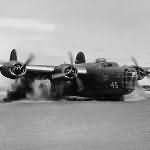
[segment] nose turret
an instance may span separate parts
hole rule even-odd
[[[138,79],[138,75],[135,69],[131,68],[127,68],[129,69],[125,69],[124,78],[124,85],[125,89],[130,90],[134,90],[135,89],[136,83]]]

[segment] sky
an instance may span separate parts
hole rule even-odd
[[[88,61],[94,61],[95,58],[102,57],[119,62],[121,64],[132,64],[130,58],[132,56],[136,57],[140,65],[150,66],[150,0],[11,0],[0,0],[0,49],[1,55],[0,60],[5,61],[9,59],[9,54],[12,48],[17,49],[20,60],[24,62],[31,53],[35,53],[35,58],[32,64],[44,64],[55,65],[68,61],[67,52],[72,51],[74,55],[79,51],[85,52]]]

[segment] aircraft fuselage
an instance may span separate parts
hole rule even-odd
[[[80,64],[75,67],[79,68],[77,67],[82,67],[86,68],[86,75],[84,74],[85,75],[80,74],[79,78],[82,80],[84,87],[84,89],[83,90],[79,92],[76,90],[76,86],[69,81],[63,81],[66,82],[65,85],[64,95],[75,95],[79,96],[96,98],[109,97],[121,97],[122,95],[131,93],[135,88],[135,84],[137,76],[136,77],[136,72],[133,68],[125,67],[126,66],[122,67],[118,66],[119,65],[111,66],[109,63],[109,66],[101,64],[102,63],[87,63],[83,64]]]

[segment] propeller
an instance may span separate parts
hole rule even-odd
[[[131,57],[131,59],[135,66],[133,67],[136,69],[138,76],[138,80],[140,80],[144,78],[144,77],[148,75],[144,69],[138,65],[138,64],[137,60],[133,57]]]
[[[32,62],[30,61],[33,61],[34,57],[34,56],[35,55],[31,54],[30,55],[23,65],[22,68],[23,68]]]
[[[138,66],[138,63],[136,59],[134,59],[136,58],[132,56],[131,59],[135,66]]]
[[[77,91],[80,92],[84,89],[84,87],[83,83],[78,76],[78,74],[76,74],[75,79],[75,80],[77,87]],[[70,62],[71,65],[75,68],[76,68],[74,64],[74,61],[72,52],[69,51],[68,54]]]
[[[131,57],[131,59],[135,66],[133,67],[136,69],[138,76],[137,80],[135,84],[135,87],[138,93],[142,96],[146,98],[148,97],[143,88],[138,82],[138,80],[142,80],[145,76],[146,77],[150,79],[150,77],[146,71],[141,67],[138,65],[138,61],[135,59],[137,58]]]
[[[74,65],[74,61],[72,52],[69,51],[68,54],[71,66],[72,65]]]
[[[62,69],[63,66],[60,66],[60,68],[58,68],[58,70],[61,70],[61,72],[58,71],[60,73],[55,73],[52,75],[52,81],[54,81],[56,86],[55,87],[56,92],[59,97],[61,97],[63,95],[65,83],[64,80],[66,79],[70,81],[75,81],[75,83],[77,86],[77,91],[80,92],[84,89],[84,86],[81,80],[78,76],[78,74],[76,66],[75,67],[74,63],[73,55],[69,50],[68,55],[70,63],[69,64],[65,64],[64,67],[64,69]],[[57,70],[56,68],[56,72],[57,72]]]
[[[16,60],[7,62],[6,64],[5,62],[3,66],[2,64],[1,70],[1,74],[8,78],[15,79],[16,79],[16,80],[20,78],[26,74],[26,65],[27,65],[32,61],[34,57],[33,54],[29,56],[29,57],[25,62],[25,63],[20,62]]]
[[[58,73],[60,74],[56,73],[58,74],[53,74],[52,76],[52,80],[55,80],[64,78],[66,74],[64,73]]]
[[[79,92],[83,91],[84,87],[83,82],[77,77],[75,81],[76,81],[77,87],[77,91]]]
[[[17,65],[17,62],[14,66],[13,72],[17,75],[18,74],[22,74],[20,73],[25,72],[25,69],[26,65],[30,64],[30,63],[34,58],[34,56],[35,55],[31,54],[30,55],[27,59],[23,65],[19,63]],[[18,85],[22,84],[18,81],[21,81],[20,78],[16,78],[15,80],[15,84]],[[16,68],[15,69],[15,67],[16,67]]]

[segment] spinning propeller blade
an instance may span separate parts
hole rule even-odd
[[[139,76],[139,78],[140,80],[144,78],[144,77],[148,77],[146,78],[150,79],[150,77],[143,68],[138,65],[138,61],[135,59],[137,58],[131,57],[131,59],[135,66],[135,70],[136,69]],[[145,98],[148,98],[148,96],[145,92],[142,86],[138,83],[138,78],[137,80],[135,86],[138,93]]]
[[[34,56],[33,54],[30,54],[29,58],[27,59],[22,67],[22,68],[31,63],[32,60],[33,62]]]
[[[138,76],[138,80],[140,80],[144,78],[144,77],[148,75],[146,71],[145,71],[143,67],[139,66],[137,60],[133,57],[131,57],[131,59],[135,66],[133,67],[136,69]]]
[[[70,63],[70,64],[66,70],[60,73],[53,74],[52,76],[52,80],[55,80],[56,82],[59,80],[60,80],[58,84],[57,82],[55,88],[56,90],[56,94],[57,92],[60,97],[62,96],[64,91],[65,83],[63,78],[65,78],[65,77],[72,82],[73,81],[75,81],[75,83],[77,87],[77,91],[80,92],[84,89],[84,86],[81,79],[78,76],[78,74],[76,66],[74,64],[74,60],[73,55],[69,50],[68,55]]]
[[[83,83],[79,77],[78,78],[78,73],[76,77],[75,76],[75,80],[77,87],[77,91],[80,92],[84,89],[84,87]],[[71,64],[72,65],[76,68],[74,64],[74,61],[72,52],[69,51],[68,53],[70,62]]]
[[[72,65],[74,65],[74,60],[72,52],[69,51],[68,54],[71,66]]]
[[[131,59],[135,66],[138,66],[138,63],[136,59],[134,59],[136,58],[132,56]]]
[[[79,93],[80,92],[84,89],[84,86],[82,82],[79,78],[76,78],[77,89]]]
[[[60,73],[58,74],[53,74],[52,76],[52,80],[63,78],[65,77],[65,73]]]

